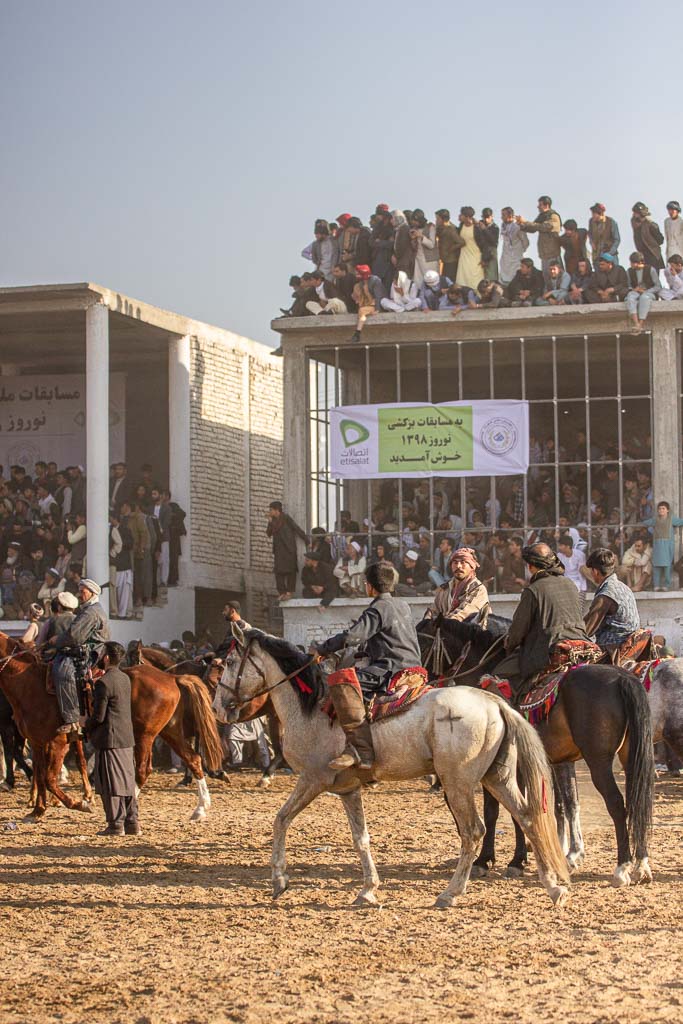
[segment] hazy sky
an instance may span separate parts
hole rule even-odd
[[[683,199],[680,95],[682,74],[680,4],[624,1],[510,4],[495,0],[461,13],[456,4],[380,3],[186,2],[174,0],[0,0],[0,34],[2,243],[0,285],[90,280],[275,345],[268,323],[280,305],[289,305],[288,275],[311,268],[298,254],[311,239],[314,218],[348,212],[367,218],[379,201],[404,208],[474,207],[512,205],[527,216],[535,213],[538,194],[550,193],[561,216],[585,224],[591,203],[602,200],[621,225],[623,259],[631,252],[630,209],[635,200],[647,202],[661,225],[667,199]]]

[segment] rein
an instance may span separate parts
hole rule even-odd
[[[290,681],[315,663],[318,658],[315,657],[305,664],[298,667],[293,671],[265,689],[243,700],[239,700],[239,689],[247,662],[251,663],[261,678],[265,681],[265,677],[262,671],[250,656],[249,651],[253,640],[249,640],[245,646],[238,670],[234,688],[221,680],[217,682],[217,687],[226,689],[234,696],[234,707],[242,707],[256,699],[269,693],[286,682]]]
[[[462,679],[472,674],[485,665],[496,652],[500,645],[504,642],[505,635],[497,638],[482,656],[480,660],[472,667],[462,672],[459,671],[462,665],[466,659],[471,649],[471,642],[467,643],[458,657],[451,672],[440,678],[442,687],[448,682]],[[427,657],[427,662],[430,660],[431,650]]]

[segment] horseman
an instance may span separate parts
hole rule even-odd
[[[426,612],[425,618],[429,619],[440,614],[445,618],[463,621],[473,621],[486,628],[490,607],[487,587],[475,576],[480,564],[475,551],[468,547],[460,547],[453,552],[449,563],[452,574],[451,580],[441,586],[436,592],[433,604]]]
[[[60,712],[64,723],[59,731],[63,733],[77,731],[80,715],[78,681],[87,669],[98,661],[104,651],[104,645],[110,638],[109,628],[105,612],[98,600],[102,589],[93,579],[85,578],[80,581],[79,588],[80,605],[69,629],[55,638],[56,653],[53,664],[53,674]]]
[[[355,658],[367,658],[368,664],[358,668],[343,668],[328,677],[329,691],[339,722],[346,736],[346,747],[341,755],[330,761],[329,767],[337,771],[356,766],[369,770],[375,763],[370,724],[367,719],[364,700],[386,692],[388,683],[397,672],[419,666],[421,662],[419,643],[409,603],[393,596],[395,577],[393,566],[384,563],[374,563],[366,571],[366,594],[373,599],[361,616],[346,630],[321,643],[313,644],[310,653],[324,657],[348,647],[356,648]]]
[[[555,647],[562,641],[582,641],[590,647],[582,616],[579,592],[573,582],[564,576],[564,567],[550,547],[543,542],[522,548],[522,558],[529,568],[531,578],[522,593],[505,641],[505,649],[508,655],[496,668],[496,674],[509,682],[516,699],[524,692],[526,682],[548,667]]]
[[[616,576],[617,561],[614,553],[606,548],[598,548],[589,555],[586,566],[597,589],[591,606],[585,618],[586,633],[595,637],[595,642],[608,653],[614,663],[619,664],[624,656],[636,658],[644,648],[650,646],[650,634],[640,630],[640,617],[633,591]],[[642,639],[642,647],[636,642]]]

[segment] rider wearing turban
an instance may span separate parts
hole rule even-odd
[[[441,614],[446,618],[462,621],[466,620],[475,621],[485,628],[490,610],[489,598],[486,586],[477,578],[476,573],[479,567],[479,561],[473,548],[461,547],[452,552],[450,563],[452,579],[441,586],[436,593],[434,602],[425,615],[427,619]]]
[[[505,641],[506,658],[496,666],[495,674],[508,680],[516,695],[523,690],[523,682],[547,667],[554,645],[563,640],[577,640],[589,643],[582,615],[580,595],[574,583],[565,577],[563,565],[549,546],[542,542],[522,548],[522,558],[529,567],[531,578],[522,593]]]

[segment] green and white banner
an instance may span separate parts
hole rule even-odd
[[[437,405],[406,403],[337,407],[330,410],[331,451],[330,471],[333,477],[351,479],[401,477],[517,475],[527,473],[529,458],[528,402],[500,400],[446,403]]]

